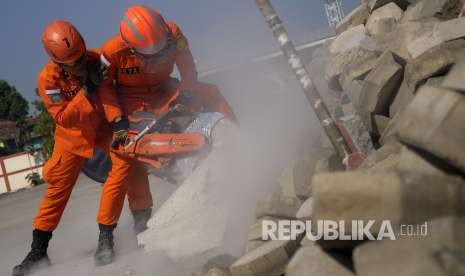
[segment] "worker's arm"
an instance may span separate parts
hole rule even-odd
[[[39,94],[44,103],[45,106],[57,125],[67,128],[77,127],[83,124],[88,124],[89,120],[89,116],[94,110],[93,106],[86,95],[86,91],[82,88],[77,93],[72,100],[68,101],[62,95],[59,87],[52,81],[47,79],[47,76],[39,76],[38,85]]]
[[[105,115],[108,122],[113,123],[117,119],[122,117],[123,113],[120,105],[118,96],[115,88],[114,81],[116,77],[116,68],[115,64],[109,56],[104,53],[102,53],[100,57],[102,63],[108,66],[108,78],[101,83],[99,87],[98,93],[102,103]]]
[[[180,74],[181,87],[186,88],[193,84],[197,82],[197,73],[193,57],[191,52],[189,48],[188,42],[186,38],[183,34],[179,27],[173,22],[168,21],[167,24],[174,38],[176,45],[176,53],[175,62],[177,67]]]

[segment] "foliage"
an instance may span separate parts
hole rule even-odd
[[[15,87],[10,85],[7,81],[0,80],[0,119],[13,121],[17,122],[23,120],[27,116],[28,112],[28,103],[24,97],[17,91]]]
[[[34,186],[39,185],[45,183],[44,179],[41,177],[39,173],[35,172],[30,172],[32,173],[27,174],[25,178],[28,182],[30,185]]]
[[[35,133],[41,135],[42,139],[42,148],[45,160],[49,159],[53,150],[54,140],[53,138],[55,126],[53,119],[49,114],[43,102],[39,100],[33,100],[32,104],[37,112],[36,117],[37,121],[33,129]],[[37,89],[36,92],[37,94]]]

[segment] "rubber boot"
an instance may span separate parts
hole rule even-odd
[[[12,275],[15,276],[20,276],[29,275],[38,269],[49,266],[50,262],[49,258],[47,254],[47,250],[49,242],[52,236],[52,232],[46,231],[42,231],[34,228],[33,233],[33,239],[30,251],[22,262],[14,267]]]
[[[97,266],[101,266],[109,264],[113,261],[114,255],[114,250],[113,231],[116,225],[107,225],[99,224],[99,229],[100,231],[98,241],[98,246],[94,256],[95,263]]]
[[[146,208],[148,209],[132,210],[131,210],[134,220],[134,224],[133,228],[137,235],[138,234],[148,229],[147,224],[147,223],[150,218],[152,214],[152,208]]]

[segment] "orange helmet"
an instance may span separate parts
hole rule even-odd
[[[122,39],[132,48],[138,53],[146,55],[152,55],[158,53],[166,47],[168,39],[168,29],[161,15],[156,10],[143,6],[132,6],[127,9],[120,23],[120,34]]]
[[[46,26],[42,36],[42,42],[47,53],[54,62],[61,63],[73,63],[84,55],[86,51],[85,42],[76,28],[69,22],[61,20],[57,20]]]

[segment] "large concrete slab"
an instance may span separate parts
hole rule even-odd
[[[313,180],[314,198],[312,224],[313,229],[317,229],[316,223],[320,220],[344,221],[344,233],[351,235],[353,230],[352,225],[352,220],[360,220],[366,223],[371,220],[375,221],[369,231],[375,236],[379,233],[384,220],[389,220],[393,228],[397,229],[401,224],[412,224],[424,221],[428,219],[448,215],[463,216],[463,202],[465,198],[464,181],[458,177],[431,175],[421,175],[415,172],[406,173],[393,170],[388,172],[378,172],[374,173],[359,171],[315,175]],[[322,241],[320,242],[326,247],[348,247],[355,245],[356,241]]]
[[[463,122],[465,115],[465,96],[461,93],[441,88],[422,86],[413,100],[402,113],[399,122],[397,130],[397,134],[400,140],[406,143],[421,149],[432,154],[444,162],[453,166],[465,172],[465,146],[463,142],[465,139],[465,128]]]
[[[419,56],[408,62],[405,68],[404,80],[410,91],[414,91],[429,78],[439,75],[444,75],[450,67],[454,64],[465,47],[465,39],[460,39],[441,44],[430,49]]]
[[[463,218],[445,217],[432,220],[422,224],[426,230],[426,235],[415,225],[412,232],[414,235],[409,236],[405,235],[408,231],[404,231],[404,235],[399,235],[397,240],[393,241],[389,240],[384,241],[370,242],[356,248],[354,252],[354,262],[357,275],[364,276],[390,276],[394,275],[401,276],[433,276],[462,275],[465,270],[465,265],[463,259],[465,255],[465,238],[463,234],[465,231],[465,222]]]

